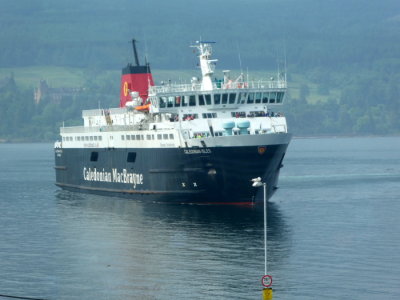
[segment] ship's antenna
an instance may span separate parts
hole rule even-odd
[[[286,47],[286,43],[284,43],[284,75],[285,85],[287,81],[287,58]]]
[[[136,40],[134,39],[132,39],[132,42],[134,55],[136,66],[139,66],[140,65],[137,52],[136,45]]]
[[[240,71],[241,75],[243,72],[242,65],[241,54],[240,52],[238,42],[237,44],[238,58],[239,59]]]

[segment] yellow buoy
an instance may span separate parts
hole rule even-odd
[[[262,293],[263,297],[263,300],[271,300],[273,297],[273,292],[272,288],[264,288]]]

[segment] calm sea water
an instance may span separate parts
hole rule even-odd
[[[261,299],[261,278],[264,269],[263,234],[263,217],[261,208],[155,204],[123,199],[82,194],[63,191],[54,186],[53,152],[51,144],[0,144],[0,294],[49,299]],[[381,138],[339,138],[293,139],[285,159],[279,189],[268,205],[268,246],[269,272],[274,278],[274,299],[400,299],[400,137]]]

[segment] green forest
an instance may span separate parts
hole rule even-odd
[[[250,0],[245,2],[237,0],[205,0],[200,3],[194,0],[148,1],[123,0],[105,1],[0,0],[0,104],[0,141],[51,141],[57,138],[59,126],[80,124],[81,110],[99,107],[113,107],[118,105],[120,69],[133,59],[129,41],[133,36],[137,39],[142,63],[145,57],[151,64],[155,80],[190,78],[198,72],[196,57],[188,46],[200,38],[216,41],[214,56],[218,59],[217,70],[255,71],[257,76],[287,70],[289,88],[282,111],[287,117],[290,131],[298,136],[323,135],[384,135],[400,133],[400,7],[397,0],[374,1],[362,0],[303,0]],[[80,93],[64,96],[57,101],[44,97],[37,105],[34,100],[34,90],[44,78],[51,87],[80,88]]]

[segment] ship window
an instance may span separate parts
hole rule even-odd
[[[237,100],[238,104],[244,104],[246,99],[247,93],[243,92],[239,93],[238,102]]]
[[[131,140],[131,136],[130,135],[126,135],[126,139],[129,140]]]
[[[90,141],[93,141],[93,136],[90,136]]]
[[[276,92],[274,92],[270,94],[269,104],[270,103],[275,103],[276,96]]]
[[[222,104],[227,104],[228,96],[228,94],[222,94]]]
[[[141,140],[141,136],[140,135],[136,135],[136,140]]]
[[[199,105],[205,105],[204,95],[199,95]]]
[[[89,137],[87,136],[85,136],[85,141],[88,141],[89,139]]]
[[[169,139],[174,139],[174,135],[173,134],[169,134]]]
[[[90,161],[98,161],[98,152],[91,152]]]
[[[163,138],[164,140],[168,139],[168,134],[163,134]]]
[[[175,101],[175,97],[171,96],[168,97],[167,107],[173,107],[173,105]]]
[[[125,136],[123,135],[121,135],[121,139],[124,140],[125,140]]]
[[[165,108],[166,106],[166,101],[167,103],[166,97],[162,96],[164,97],[160,97],[159,100],[160,104],[160,108]]]
[[[218,105],[219,103],[220,105],[221,99],[221,95],[219,94],[214,94],[214,104]]]
[[[262,96],[262,103],[268,103],[268,99],[269,93],[268,92],[264,92]]]
[[[161,134],[157,134],[157,139],[160,140],[162,139],[162,135]]]
[[[184,113],[183,118],[184,121],[193,120],[198,118],[198,114],[185,114]]]
[[[98,137],[96,135],[95,137],[94,135],[94,139],[96,142]]]
[[[180,107],[181,100],[181,96],[176,96],[175,99],[175,107]]]
[[[131,163],[135,162],[136,158],[136,152],[128,152],[127,158],[127,162],[131,162]]]
[[[146,139],[149,140],[151,140],[151,135],[149,133],[147,136],[146,134]]]
[[[189,98],[189,96],[185,95],[184,97],[183,95],[182,107],[188,106]]]
[[[102,141],[102,136],[99,136],[99,141]]]
[[[140,139],[143,140],[144,140],[144,135],[140,135]]]
[[[211,95],[210,94],[206,94],[205,96],[206,102],[207,105],[211,105]]]
[[[247,103],[250,104],[254,103],[254,93],[249,93],[248,96]]]
[[[196,104],[196,99],[195,95],[190,95],[189,102],[189,106],[195,106]]]
[[[259,92],[255,93],[255,103],[261,103],[261,94],[262,93]]]
[[[282,103],[284,94],[283,92],[278,92],[277,95],[277,101],[276,102],[278,103]]]
[[[230,93],[229,96],[229,104],[234,104],[235,102],[236,97],[236,93]]]

